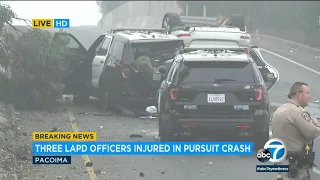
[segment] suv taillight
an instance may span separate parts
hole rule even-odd
[[[255,90],[255,96],[256,100],[260,101],[264,99],[265,91],[265,90],[264,86],[256,86],[254,90]]]
[[[116,64],[115,67],[116,69],[120,70],[124,79],[127,79],[129,76],[130,69],[121,65],[122,64]]]
[[[242,53],[245,54],[249,54],[249,52],[247,48],[245,48]]]
[[[178,34],[177,37],[190,37],[192,35],[188,34]]]
[[[169,100],[173,100],[173,101],[177,100],[178,96],[178,88],[174,87],[170,87],[169,89],[168,87],[169,96]]]
[[[251,38],[248,36],[240,36],[240,40],[241,39],[249,40]]]

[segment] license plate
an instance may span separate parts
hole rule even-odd
[[[197,109],[197,106],[195,105],[184,105],[184,109]]]
[[[208,103],[225,103],[225,94],[208,94],[207,99]]]
[[[234,105],[234,110],[249,110],[249,105]]]

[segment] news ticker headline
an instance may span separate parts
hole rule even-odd
[[[32,147],[33,155],[253,155],[254,153],[253,146],[253,142],[170,142],[166,143],[160,142],[33,142]]]

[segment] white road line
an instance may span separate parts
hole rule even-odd
[[[317,74],[320,75],[320,72],[319,72],[304,65],[290,59],[285,57],[278,54],[262,48],[259,49],[268,53],[278,57],[282,59],[297,65],[301,67]],[[315,167],[313,167],[313,171],[317,174],[320,175],[320,170]],[[272,136],[272,132],[270,131],[269,130],[269,134],[270,138]]]
[[[299,63],[295,61],[285,57],[278,54],[262,48],[259,49],[268,53],[283,59],[287,61],[297,65],[301,67],[317,74],[320,75],[320,72],[317,71],[311,68]]]
[[[313,167],[313,171],[317,174],[320,175],[320,170],[315,167]]]

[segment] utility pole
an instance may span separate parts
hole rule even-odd
[[[206,17],[206,5],[203,5],[203,17]]]

